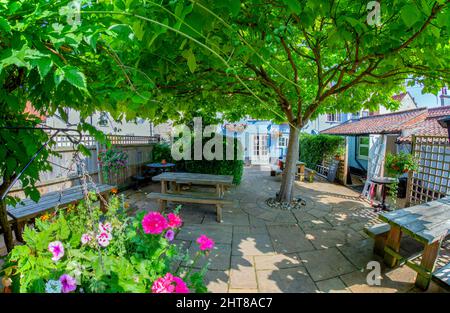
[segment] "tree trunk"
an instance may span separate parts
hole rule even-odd
[[[295,174],[297,170],[297,163],[299,156],[299,135],[300,131],[299,128],[293,127],[291,124],[290,129],[288,147],[286,159],[285,166],[282,178],[280,190],[277,200],[281,202],[291,202],[293,198],[293,192],[294,186]]]
[[[12,230],[8,221],[6,206],[6,202],[7,201],[4,200],[0,201],[0,224],[3,230],[3,234],[6,247],[7,247],[7,251],[10,252],[13,248],[13,241]]]

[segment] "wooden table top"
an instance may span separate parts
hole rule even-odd
[[[220,175],[204,174],[196,173],[174,172],[167,172],[154,176],[152,179],[156,181],[169,181],[179,183],[188,183],[208,185],[217,185],[215,184],[231,185],[233,181],[233,176],[229,175]]]
[[[400,227],[402,231],[419,241],[425,244],[430,244],[440,239],[448,234],[450,229],[450,197],[446,197],[441,199],[418,205],[411,207],[390,212],[384,212],[379,215],[380,219],[392,225]]]

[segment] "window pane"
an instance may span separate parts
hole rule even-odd
[[[365,156],[367,157],[369,153],[369,148],[367,147],[360,147],[359,151],[359,155],[361,156]]]
[[[360,144],[363,145],[369,145],[369,137],[360,137]]]

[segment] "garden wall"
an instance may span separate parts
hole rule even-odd
[[[114,147],[124,151],[128,154],[128,166],[116,174],[111,173],[107,176],[111,177],[110,181],[104,181],[104,179],[99,177],[100,167],[98,159],[98,151],[102,149],[92,136],[83,136],[83,143],[90,152],[91,156],[85,156],[79,152],[81,162],[73,160],[76,152],[68,138],[64,136],[55,137],[56,145],[53,149],[60,156],[50,156],[49,160],[53,168],[51,172],[44,172],[40,173],[40,179],[36,186],[42,194],[52,191],[58,191],[73,186],[79,185],[81,181],[82,168],[84,167],[94,182],[99,182],[111,184],[121,187],[127,186],[130,182],[131,176],[137,174],[142,165],[149,162],[154,144],[158,142],[158,138],[149,136],[126,136],[110,135],[108,138]],[[19,181],[11,191],[11,195],[22,197],[24,196]]]

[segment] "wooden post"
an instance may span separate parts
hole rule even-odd
[[[427,289],[430,283],[431,277],[431,273],[434,271],[435,264],[438,257],[440,247],[442,239],[435,242],[425,246],[424,252],[422,256],[421,265],[422,268],[430,273],[430,274],[425,275],[422,273],[418,272],[415,283],[417,287],[423,290]]]
[[[348,173],[348,163],[349,145],[349,139],[347,135],[345,138],[345,146],[344,163],[343,167],[344,166],[343,178],[343,183],[344,185],[348,185],[348,177],[347,179]]]
[[[100,195],[104,200],[103,202],[99,196],[100,200],[100,208],[103,213],[106,213],[108,208],[109,196],[109,192],[107,192]]]
[[[388,234],[386,233],[382,234],[380,234],[375,236],[374,241],[374,246],[373,250],[374,254],[378,255],[382,257],[386,254],[385,253],[384,249],[385,247]]]
[[[166,194],[167,192],[167,181],[163,180],[161,180],[161,192],[162,194]],[[163,200],[159,200],[159,208],[161,212],[164,210],[167,205],[167,201]]]
[[[391,225],[391,228],[389,232],[388,237],[386,241],[386,246],[398,253],[400,249],[400,245],[402,233],[400,227],[399,227],[395,225]],[[387,266],[392,268],[396,266],[398,262],[398,261],[395,256],[390,255],[389,253],[385,253],[384,257],[384,261]]]
[[[411,203],[412,189],[412,185],[413,173],[412,171],[408,171],[408,175],[406,189],[406,196],[405,207],[409,207]]]
[[[0,201],[0,226],[2,227],[4,234],[4,239],[6,247],[8,252],[12,250],[14,246],[14,244],[11,227],[9,223],[7,213],[6,200],[2,200],[4,201]],[[4,193],[3,189],[1,190],[0,191],[0,195]],[[7,186],[7,183],[2,185]]]

